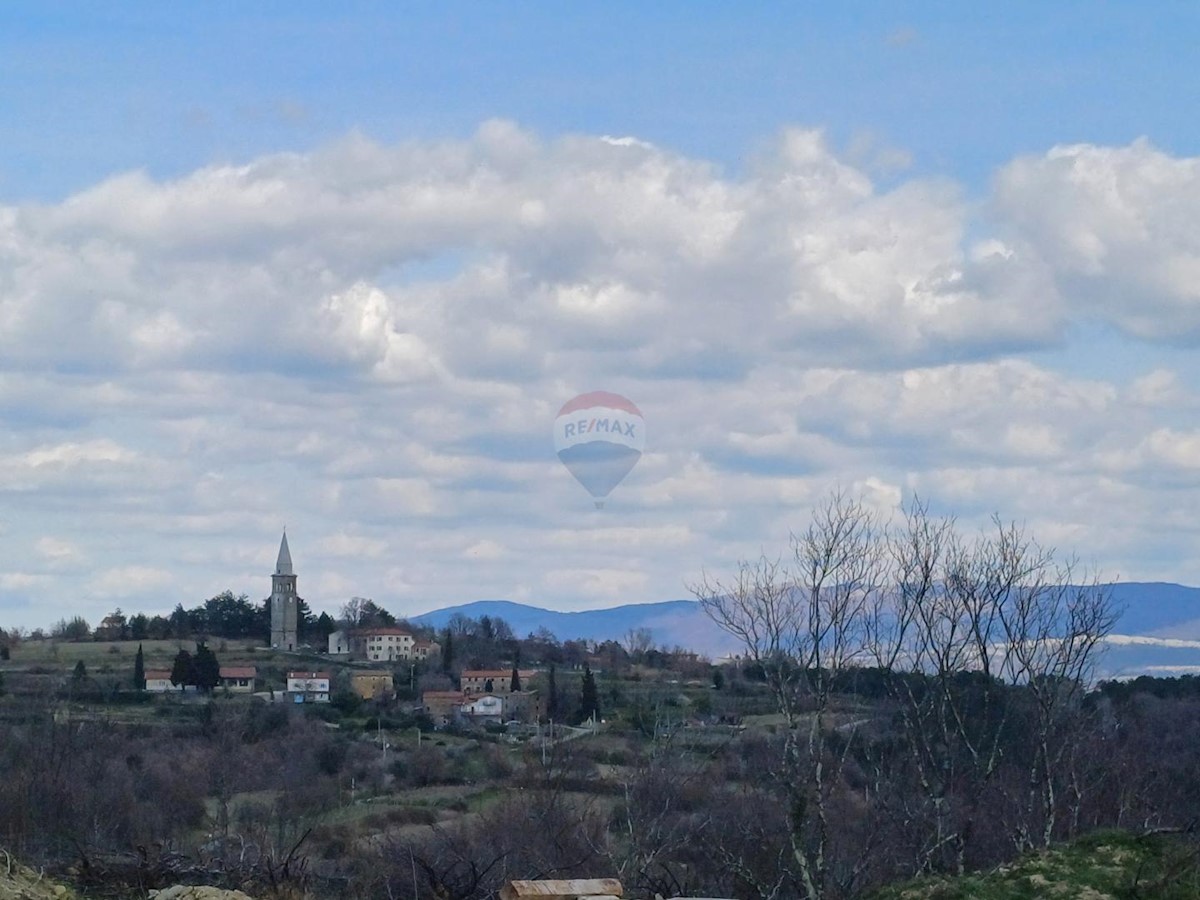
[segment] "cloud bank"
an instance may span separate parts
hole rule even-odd
[[[288,524],[304,596],[328,610],[359,593],[403,613],[496,596],[567,609],[685,596],[685,581],[749,553],[780,550],[810,504],[836,485],[858,490],[886,512],[916,492],[971,522],[997,511],[1117,577],[1200,582],[1194,509],[1200,477],[1196,371],[1176,360],[1200,341],[1200,161],[1170,157],[1143,140],[1125,147],[1061,146],[1005,164],[981,197],[948,180],[898,179],[881,186],[815,130],[788,130],[736,174],[631,137],[568,135],[549,139],[497,120],[465,140],[384,145],[356,133],[313,154],[278,154],[160,182],[131,171],[52,204],[0,207],[0,616],[32,626],[78,612],[97,620],[114,606],[158,612],[229,589],[265,597],[279,529]],[[565,399],[593,388],[624,392],[647,415],[647,454],[602,513],[554,459],[549,426]],[[1079,328],[1103,331],[1126,358],[1122,367],[1077,366]]]

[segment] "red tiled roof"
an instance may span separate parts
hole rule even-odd
[[[406,629],[394,626],[378,626],[357,629],[356,633],[362,636],[383,635],[389,635],[412,636],[412,632]]]
[[[427,691],[422,694],[423,702],[429,699],[464,699],[462,692],[456,691]]]
[[[256,678],[257,672],[256,667],[252,666],[221,666],[219,669],[219,674],[221,678],[241,678],[252,679]]]
[[[496,679],[497,678],[511,678],[512,669],[505,669],[503,670],[465,670],[461,673],[461,677],[465,679],[472,678]],[[519,670],[519,674],[522,679],[532,677],[538,673],[534,670]]]
[[[156,670],[145,670],[144,675],[147,680],[169,680],[171,675],[171,670]]]

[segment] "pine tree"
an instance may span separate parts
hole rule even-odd
[[[134,689],[140,691],[145,690],[146,684],[143,648],[140,643],[135,657],[133,679]]]
[[[518,692],[522,690],[519,670],[520,658],[520,647],[518,643],[515,648],[514,655],[514,661],[512,669],[510,687],[510,692]]]
[[[444,638],[442,646],[442,671],[447,675],[451,673],[453,665],[453,641],[451,631],[447,628],[444,633]]]
[[[73,671],[73,679],[77,682],[81,682],[87,678],[87,670],[84,662],[81,658],[76,664]]]

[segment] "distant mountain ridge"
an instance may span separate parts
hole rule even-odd
[[[455,613],[475,619],[485,615],[503,619],[522,637],[543,627],[560,639],[619,640],[631,629],[648,628],[658,646],[681,646],[715,658],[740,652],[738,643],[709,620],[696,600],[674,600],[570,612],[556,611],[505,600],[483,600],[432,611],[411,619],[417,623],[441,629]],[[1129,676],[1144,673],[1166,675],[1200,671],[1200,588],[1170,583],[1134,582],[1109,585],[1121,615],[1101,667],[1104,676]]]
[[[441,628],[457,613],[477,620],[484,615],[505,620],[517,635],[523,637],[544,627],[561,640],[584,639],[597,641],[620,640],[630,629],[649,628],[657,645],[679,646],[712,656],[719,656],[737,651],[737,644],[705,615],[696,600],[679,600],[625,605],[602,609],[568,612],[550,610],[503,600],[473,602],[433,611],[410,619],[416,623]]]

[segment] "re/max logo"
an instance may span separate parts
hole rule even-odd
[[[590,420],[581,419],[574,422],[569,422],[564,425],[564,439],[594,433],[605,433],[621,435],[636,440],[635,423],[631,422],[622,422],[605,418],[594,418]]]

